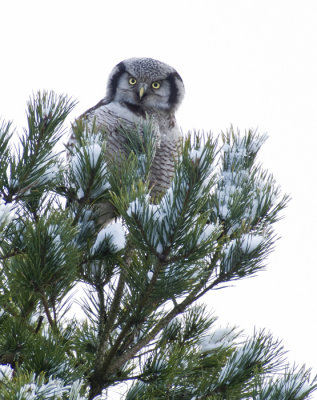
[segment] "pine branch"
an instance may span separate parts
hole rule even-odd
[[[163,318],[160,321],[151,331],[147,336],[142,339],[133,347],[127,350],[123,355],[116,358],[117,359],[112,360],[111,364],[106,364],[110,366],[106,371],[109,375],[113,374],[115,370],[120,369],[123,364],[136,355],[139,351],[150,343],[162,329],[168,325],[176,316],[183,313],[187,308],[189,306],[202,296],[202,293],[199,293],[202,288],[206,284],[203,280],[181,303],[177,305]],[[221,278],[217,278],[211,286],[211,288],[215,286],[221,282]]]
[[[53,319],[51,315],[49,307],[48,302],[44,294],[41,293],[41,297],[42,301],[46,316],[52,329],[55,329],[56,325],[56,324]]]
[[[211,135],[203,136],[195,133],[183,141],[179,158],[175,162],[175,175],[170,187],[162,197],[155,196],[149,187],[151,178],[151,167],[160,145],[154,125],[149,119],[139,126],[120,126],[120,133],[126,146],[122,154],[109,160],[106,149],[107,132],[99,132],[94,123],[92,129],[82,120],[72,127],[78,143],[70,148],[67,164],[53,150],[64,131],[61,125],[74,105],[67,97],[44,92],[33,96],[27,111],[28,124],[17,148],[13,151],[10,142],[13,133],[10,123],[0,125],[0,359],[14,368],[0,365],[0,390],[5,400],[31,392],[55,400],[63,396],[74,400],[91,399],[121,382],[134,382],[125,400],[215,398],[284,400],[286,396],[292,400],[307,400],[317,387],[317,377],[310,380],[309,369],[287,369],[284,376],[278,375],[285,366],[279,342],[262,332],[244,340],[235,330],[223,332],[213,326],[215,319],[206,315],[204,306],[196,304],[207,292],[222,287],[229,282],[251,276],[261,269],[276,240],[272,227],[287,204],[288,196],[282,196],[272,176],[257,163],[256,156],[266,137],[250,131],[243,135],[230,129],[223,137],[222,147]],[[70,290],[84,285],[83,304],[86,321],[67,321],[68,310],[74,300]],[[109,220],[118,214],[121,222],[98,229],[101,207],[109,204]]]
[[[22,250],[16,249],[13,251],[11,251],[11,252],[4,255],[0,256],[0,260],[3,261],[7,260],[18,255],[20,255],[24,253]]]
[[[122,298],[125,282],[124,272],[122,271],[120,274],[118,284],[114,295],[109,313],[106,321],[101,328],[100,343],[100,347],[97,354],[96,361],[96,366],[95,371],[97,375],[99,375],[99,371],[103,371],[104,367],[104,364],[107,364],[109,358],[111,358],[111,354],[105,356],[106,349],[105,349],[107,341],[109,340],[109,336],[114,324],[120,306],[120,302]],[[112,352],[115,352],[117,348],[116,343],[112,347]]]

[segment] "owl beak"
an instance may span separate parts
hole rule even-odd
[[[145,92],[145,90],[143,86],[141,86],[139,90],[139,96],[140,100],[141,100]]]

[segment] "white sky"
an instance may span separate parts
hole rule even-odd
[[[251,333],[254,326],[271,330],[274,335],[282,339],[289,352],[289,359],[311,366],[317,374],[316,336],[317,332],[316,249],[317,240],[315,230],[317,219],[316,161],[317,129],[316,103],[317,93],[317,2],[313,0],[186,0],[82,1],[67,0],[49,1],[21,1],[1,2],[0,42],[1,46],[0,77],[0,115],[6,119],[12,119],[18,128],[25,123],[26,99],[38,89],[51,89],[59,93],[66,93],[79,101],[71,119],[99,101],[104,94],[107,75],[115,64],[128,57],[143,56],[157,58],[174,66],[182,76],[186,87],[186,98],[178,114],[178,121],[184,131],[193,128],[211,130],[216,134],[232,125],[243,130],[252,127],[269,134],[269,139],[261,151],[261,161],[274,175],[284,192],[291,194],[292,200],[285,213],[285,219],[276,225],[276,232],[282,237],[268,261],[267,270],[254,278],[239,282],[233,287],[211,293],[206,300],[220,318],[220,324],[235,324]]]

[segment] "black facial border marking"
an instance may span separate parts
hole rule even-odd
[[[178,88],[176,84],[176,79],[181,80],[179,81],[183,82],[179,74],[175,71],[175,72],[169,74],[166,79],[170,84],[170,95],[168,101],[170,106],[173,107],[177,104],[179,96],[179,92]]]
[[[123,104],[133,113],[144,118],[146,117],[146,114],[142,107],[138,105],[129,103],[130,102],[124,102]]]
[[[116,90],[118,85],[118,82],[123,73],[126,72],[126,69],[123,62],[121,62],[116,66],[117,70],[113,75],[110,80],[108,86],[110,101],[112,101],[115,95]]]

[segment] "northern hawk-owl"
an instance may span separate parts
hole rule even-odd
[[[175,118],[175,112],[181,103],[184,96],[184,87],[182,79],[176,70],[167,64],[151,58],[130,58],[121,62],[114,67],[108,79],[106,95],[102,100],[79,117],[90,129],[94,123],[97,131],[104,132],[106,144],[106,156],[109,162],[113,161],[119,153],[124,153],[123,144],[125,139],[119,126],[143,123],[146,118],[150,118],[158,136],[158,142],[154,159],[150,172],[150,183],[153,197],[165,192],[170,185],[174,171],[174,159],[176,155],[181,134]],[[114,217],[113,208],[108,204],[104,204],[103,208],[99,205],[98,214],[104,215],[98,220],[102,225],[110,221]],[[70,143],[75,139],[74,133],[71,138]]]

